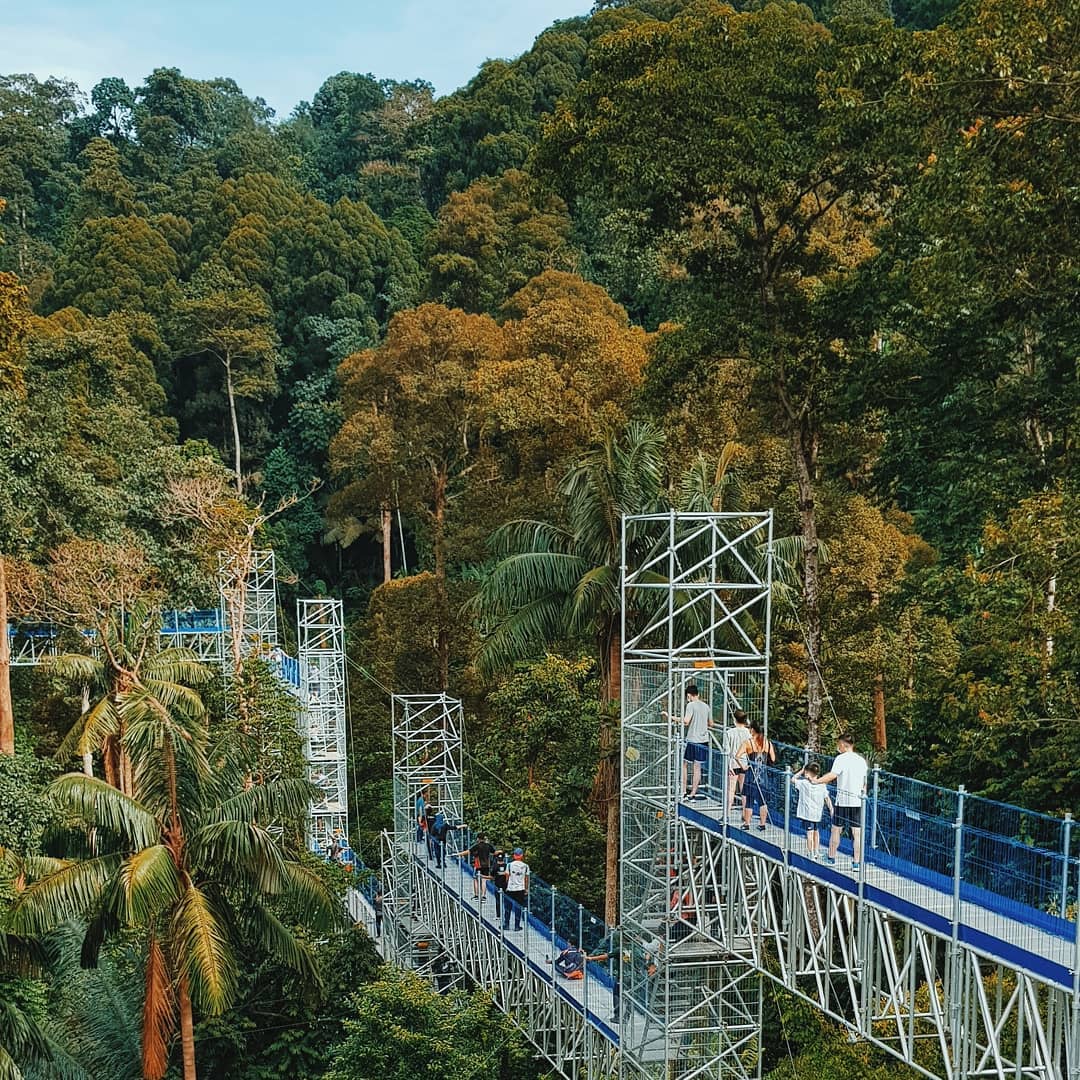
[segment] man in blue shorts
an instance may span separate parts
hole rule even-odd
[[[709,739],[709,729],[714,727],[710,707],[700,699],[698,686],[692,683],[686,688],[687,706],[686,711],[681,721],[685,729],[685,739],[682,781],[683,798],[689,800],[697,800],[702,771],[702,765],[708,759]],[[692,775],[688,791],[688,768],[692,764]],[[669,719],[669,714],[665,711],[662,716]]]

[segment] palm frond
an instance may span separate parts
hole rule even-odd
[[[801,587],[802,581],[802,562],[804,555],[804,547],[802,537],[796,534],[772,539],[772,554],[773,580],[778,581],[793,589]],[[827,565],[830,557],[828,545],[819,539],[817,549],[818,557],[820,565]],[[767,550],[763,544],[757,552],[760,559],[764,559]]]
[[[140,848],[158,843],[160,832],[158,823],[151,813],[136,800],[122,793],[102,780],[79,773],[69,773],[57,779],[47,789],[51,797],[61,808],[71,810],[89,823],[119,834],[128,840],[133,847]]]
[[[321,985],[321,979],[311,950],[307,943],[298,938],[271,912],[261,904],[255,903],[251,907],[250,922],[259,944],[265,951],[296,972],[310,984],[317,986]]]
[[[504,523],[492,532],[488,542],[490,550],[499,557],[524,551],[541,552],[567,552],[573,549],[573,535],[564,529],[551,523],[532,519],[520,519]]]
[[[57,757],[63,760],[75,754],[85,754],[100,750],[107,738],[116,734],[119,729],[119,718],[111,696],[105,695],[99,699],[89,711],[81,716],[68,732],[57,751]]]
[[[285,860],[274,839],[267,830],[249,821],[222,820],[203,826],[188,841],[202,864],[215,867],[223,879],[266,894],[280,893],[286,885]]]
[[[179,898],[182,884],[170,851],[164,845],[155,845],[141,850],[125,859],[118,876],[118,887],[121,910],[116,913],[122,921],[130,925],[145,925],[148,920],[166,909]]]
[[[65,680],[81,685],[85,684],[96,685],[103,682],[105,675],[105,666],[101,660],[96,657],[77,653],[64,653],[51,658],[47,662],[48,670]]]
[[[590,564],[577,555],[551,552],[521,552],[502,559],[476,595],[483,597],[478,603],[478,611],[495,615],[511,611],[524,604],[547,595],[558,594],[566,596],[572,592],[582,575],[589,571]]]
[[[328,888],[318,873],[299,862],[289,861],[285,865],[286,887],[283,894],[285,900],[303,915],[305,922],[311,929],[329,931],[338,929],[347,924],[347,913],[342,898]]]
[[[156,680],[147,683],[146,690],[156,698],[170,712],[180,711],[193,718],[201,718],[205,713],[205,706],[201,696],[197,691],[178,682]]]
[[[570,609],[573,614],[574,629],[584,629],[606,612],[619,609],[619,579],[617,570],[608,564],[589,569],[577,582],[572,592]]]
[[[568,631],[569,616],[565,599],[558,597],[546,597],[522,606],[501,621],[484,640],[477,654],[477,665],[486,679],[529,656],[538,649],[562,636]]]
[[[225,799],[207,813],[207,822],[247,822],[258,821],[264,824],[295,819],[306,814],[311,801],[319,796],[319,789],[305,780],[298,778],[283,778],[252,786]]]
[[[151,655],[144,664],[143,677],[146,682],[164,682],[197,686],[206,684],[212,676],[208,667],[200,661],[196,653],[192,650],[184,648],[168,648]]]
[[[174,915],[171,934],[177,962],[189,979],[192,999],[196,1006],[211,1015],[220,1015],[232,1002],[237,980],[236,963],[229,943],[226,925],[206,894],[192,883],[185,891]]]
[[[90,859],[65,863],[46,876],[32,882],[17,896],[8,913],[7,925],[9,930],[17,934],[43,934],[71,919],[80,917],[93,908],[121,865],[123,857],[118,852]]]

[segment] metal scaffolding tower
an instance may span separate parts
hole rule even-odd
[[[686,687],[695,683],[721,729],[726,730],[736,707],[767,723],[772,514],[672,513],[626,517],[623,524],[622,635],[621,921],[623,945],[620,1075],[671,1080],[693,1077],[744,1080],[759,1076],[762,979],[752,965],[730,948],[734,860],[710,858],[703,831],[679,815],[682,782],[683,715]]]
[[[346,731],[347,713],[343,604],[337,599],[307,599],[296,602],[299,633],[300,721],[310,781],[323,792],[321,799],[311,805],[309,840],[313,850],[327,848],[334,840],[343,841],[347,836],[348,817]]]
[[[276,577],[276,564],[274,552],[268,548],[239,554],[222,552],[219,556],[219,589],[222,610],[231,634],[240,638],[240,655],[265,655],[278,644]]]
[[[393,938],[387,945],[400,966],[416,967],[418,941],[432,940],[437,935],[420,914],[433,908],[420,904],[421,869],[416,860],[418,829],[417,802],[422,795],[425,804],[438,806],[451,823],[460,824],[463,818],[461,756],[463,713],[461,701],[443,694],[392,695],[391,708],[393,755],[393,834],[384,864],[388,876],[386,904]]]

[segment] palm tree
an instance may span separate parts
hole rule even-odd
[[[315,928],[328,929],[340,922],[343,907],[314,870],[292,857],[276,826],[301,820],[316,790],[303,779],[283,778],[259,785],[245,784],[249,774],[246,742],[233,734],[220,745],[209,746],[205,709],[193,691],[158,698],[142,680],[127,686],[112,702],[123,751],[132,761],[130,793],[78,772],[60,777],[47,790],[59,809],[73,822],[70,858],[28,858],[25,863],[26,886],[10,908],[7,930],[17,935],[40,936],[71,920],[83,920],[82,963],[94,967],[103,942],[129,928],[139,929],[145,942],[145,993],[141,1024],[143,1076],[159,1080],[167,1071],[169,1042],[179,1021],[185,1080],[195,1080],[193,1007],[215,1016],[231,1005],[237,984],[236,950],[242,944],[259,946],[309,979],[318,980],[311,952],[271,907],[283,905]]]
[[[177,648],[157,649],[161,624],[160,611],[139,603],[130,610],[116,609],[102,623],[93,655],[71,653],[58,656],[50,663],[53,672],[82,689],[84,706],[78,722],[71,728],[57,752],[63,760],[77,754],[87,761],[94,752],[101,752],[107,782],[129,795],[132,790],[132,766],[124,747],[124,720],[120,704],[124,697],[138,687],[168,708],[201,709],[201,702],[192,687],[207,680],[207,672],[191,650]]]
[[[655,511],[663,502],[663,433],[651,423],[631,422],[622,433],[609,432],[567,471],[560,488],[565,501],[565,527],[537,520],[520,520],[504,525],[493,534],[492,543],[499,561],[474,598],[471,606],[482,627],[490,629],[477,656],[480,670],[489,676],[558,640],[586,640],[595,648],[599,664],[601,705],[600,758],[592,795],[606,824],[605,919],[613,925],[617,915],[619,826],[618,721],[621,684],[620,578],[623,515]]]

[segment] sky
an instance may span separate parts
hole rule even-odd
[[[40,0],[36,3],[0,3],[0,74],[31,73],[42,79],[52,75],[74,80],[87,94],[102,77],[119,75],[135,88],[154,67],[177,67],[190,78],[232,77],[249,97],[262,96],[283,119],[300,100],[309,100],[327,76],[346,70],[398,79],[425,78],[443,95],[466,83],[485,59],[516,56],[529,48],[536,35],[555,20],[587,13],[592,0],[343,0],[55,0]]]

